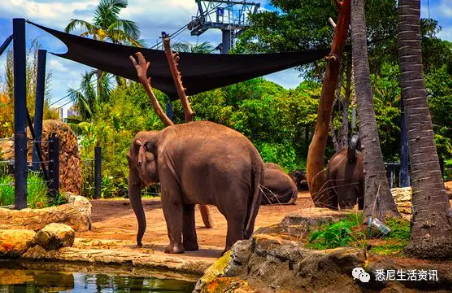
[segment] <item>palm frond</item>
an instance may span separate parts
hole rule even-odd
[[[124,32],[132,38],[136,40],[139,39],[140,35],[140,31],[137,24],[133,21],[129,20],[119,19],[116,22],[111,24],[110,28],[115,28]]]
[[[108,29],[110,25],[118,20],[119,15],[121,8],[127,8],[128,4],[127,0],[102,0],[97,7],[94,14],[95,14],[94,21],[96,24],[104,29]]]
[[[66,25],[65,32],[68,33],[69,33],[76,29],[78,27],[83,28],[81,29],[86,29],[88,32],[93,31],[93,30],[95,26],[92,24],[86,21],[78,19],[71,19],[71,20],[67,26]]]
[[[191,48],[189,43],[182,42],[178,42],[171,45],[171,46],[174,51],[181,52],[190,52]]]

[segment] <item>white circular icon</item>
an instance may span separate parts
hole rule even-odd
[[[360,267],[359,267],[352,269],[352,275],[354,279],[358,279],[362,282],[366,283],[370,281],[370,274],[364,271],[364,269]]]

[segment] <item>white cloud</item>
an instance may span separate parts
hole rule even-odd
[[[452,27],[446,27],[448,28],[443,28],[438,35],[438,37],[444,40],[452,41]]]
[[[4,0],[0,2],[0,17],[10,19],[16,17],[20,17],[29,19],[33,21],[39,22],[45,25],[51,25],[54,27],[61,28],[66,25],[70,18],[72,18],[75,10],[80,9],[78,10],[84,9],[90,5],[94,5],[99,2],[95,0],[82,0],[66,2],[62,1],[50,1],[46,2],[33,0]]]

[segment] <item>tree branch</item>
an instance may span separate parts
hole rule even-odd
[[[138,64],[134,57],[130,56],[129,58],[135,67],[137,72],[139,82],[143,85],[153,107],[157,115],[165,125],[165,126],[169,126],[174,124],[166,115],[159,103],[152,89],[151,84],[151,78],[147,78],[147,72],[151,62],[146,62],[144,57],[139,51],[136,54],[138,60]]]
[[[167,58],[172,76],[175,83],[178,95],[182,103],[184,109],[185,117],[185,122],[189,122],[193,121],[194,113],[191,108],[186,95],[185,92],[186,89],[183,86],[182,82],[181,75],[177,68],[179,60],[180,60],[179,53],[173,53],[171,49],[170,42],[170,38],[164,38],[164,46],[165,54]]]

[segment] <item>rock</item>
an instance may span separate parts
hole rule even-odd
[[[338,221],[345,218],[347,216],[347,212],[341,211],[335,211],[325,208],[310,208],[301,210],[299,212],[293,213],[286,215],[281,224],[282,228],[289,234],[293,236],[298,236],[308,231],[316,229],[321,225]]]
[[[396,188],[390,189],[397,207],[403,218],[410,220],[411,218],[411,203],[412,191],[411,187],[408,187],[404,188]]]
[[[36,233],[34,231],[26,230],[0,230],[0,258],[17,258],[28,250],[34,243],[34,238]]]
[[[75,234],[74,230],[70,227],[63,224],[53,223],[48,225],[37,233],[35,237],[35,243],[47,250],[55,250],[61,247],[70,247],[74,244]]]
[[[67,192],[72,192],[77,194],[81,194],[82,178],[82,163],[80,153],[78,146],[77,137],[69,125],[57,120],[44,120],[42,127],[42,139],[43,143],[41,144],[43,159],[45,161],[49,161],[48,155],[49,151],[49,146],[48,141],[52,134],[59,138],[60,146],[59,160],[60,164],[59,168],[60,186],[60,190]],[[0,141],[0,153],[2,153],[2,160],[14,160],[14,141],[12,138],[9,140]],[[32,150],[33,146],[30,132],[28,132],[27,155],[30,162],[32,159]]]
[[[9,210],[11,209],[0,208],[0,229],[28,229],[36,231],[40,230],[50,223],[61,223],[69,225],[76,231],[83,232],[91,229],[91,204],[86,198],[66,193],[68,203],[58,206],[41,209]]]
[[[203,277],[199,279],[193,292],[207,292],[205,291],[201,291],[201,289],[207,285],[207,286],[215,280],[216,278],[224,276],[226,267],[227,267],[230,261],[231,257],[231,251],[228,251],[213,264],[205,273]],[[211,291],[206,291],[209,292],[213,292]]]
[[[194,292],[202,293],[207,292],[258,292],[262,293],[279,292],[291,293],[306,292],[325,292],[332,293],[355,292],[448,292],[452,283],[452,271],[450,267],[450,262],[438,263],[402,258],[391,258],[370,254],[361,249],[344,247],[325,250],[314,250],[303,247],[304,243],[300,241],[288,241],[282,233],[279,238],[274,227],[266,229],[260,229],[260,233],[255,233],[250,240],[239,241],[232,247],[230,255],[221,259],[215,263],[199,281]],[[411,270],[424,271],[437,270],[439,282],[423,282],[394,279],[390,281],[376,281],[377,271],[382,271],[394,270],[394,272]],[[357,268],[361,268],[370,275],[368,283],[353,278],[352,271]]]

